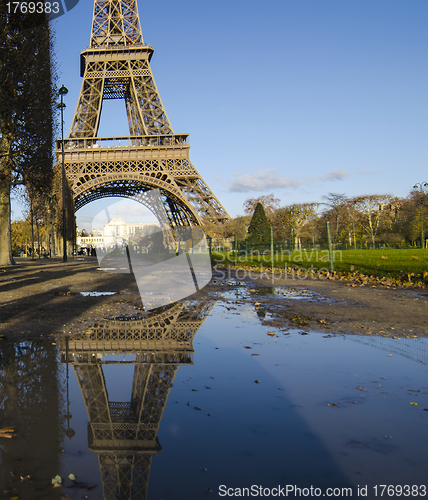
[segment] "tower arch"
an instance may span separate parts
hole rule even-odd
[[[81,66],[82,86],[68,138],[63,141],[57,140],[57,162],[62,162],[62,146],[64,146],[64,162],[66,174],[73,196],[76,210],[93,200],[106,196],[135,196],[139,187],[142,195],[148,188],[160,190],[171,225],[203,225],[209,223],[226,221],[231,218],[189,159],[188,135],[174,133],[160,97],[150,66],[154,48],[144,43],[140,25],[136,0],[94,0],[94,9],[90,47],[81,52]],[[124,99],[130,135],[123,137],[98,137],[102,106],[105,99]]]

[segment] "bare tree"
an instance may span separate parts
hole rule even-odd
[[[329,221],[333,228],[333,241],[337,243],[339,240],[339,236],[344,225],[346,224],[348,212],[347,207],[347,203],[348,199],[345,194],[334,193],[330,193],[322,198],[326,200],[324,204],[329,207],[326,217]]]
[[[314,203],[306,203],[302,204],[297,204],[286,207],[288,214],[288,218],[290,226],[291,238],[293,242],[294,248],[302,249],[302,238],[306,237],[307,238],[314,239],[314,229],[313,225],[317,218],[317,211],[320,204]]]
[[[280,199],[275,198],[273,194],[265,195],[256,198],[251,198],[246,200],[243,205],[245,214],[249,215],[253,214],[258,203],[262,204],[266,214],[269,219],[280,206]]]
[[[369,237],[373,248],[376,248],[376,237],[382,222],[384,222],[390,214],[391,205],[390,204],[391,197],[388,195],[367,195],[355,198],[355,208],[360,214],[360,219],[362,227]]]

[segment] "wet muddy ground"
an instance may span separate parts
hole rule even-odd
[[[220,292],[231,292],[224,300],[259,303],[260,314],[269,313],[270,321],[277,326],[300,326],[313,329],[356,334],[378,334],[391,336],[428,335],[428,292],[418,289],[385,288],[380,285],[376,286],[352,287],[348,282],[332,280],[306,280],[277,278],[265,273],[247,272],[219,268],[215,270],[211,283],[197,294],[198,298],[217,297]],[[18,338],[79,331],[84,331],[88,324],[100,319],[115,317],[122,314],[128,317],[141,312],[141,301],[133,274],[110,274],[99,270],[96,258],[78,258],[64,264],[58,260],[30,261],[22,259],[17,266],[0,269],[0,333]],[[297,291],[298,296],[305,296],[311,300],[293,300],[288,293],[289,289]],[[85,296],[81,293],[96,292],[116,292],[112,295]],[[273,292],[273,286],[282,289]]]
[[[269,275],[254,275],[250,279],[218,268],[210,285],[191,298],[145,314],[132,275],[112,275],[98,271],[95,258],[81,261],[30,263],[0,272],[0,416],[2,429],[13,428],[14,438],[0,437],[0,498],[124,499],[173,500],[243,496],[258,492],[274,499],[282,489],[292,498],[301,496],[297,488],[321,497],[335,487],[336,497],[361,496],[371,499],[382,497],[378,484],[390,486],[388,497],[423,496],[427,486],[428,382],[427,296],[419,291],[350,287],[338,281],[273,281]]]
[[[240,300],[260,303],[259,310],[269,314],[271,324],[279,327],[297,325],[307,328],[319,330],[327,330],[333,333],[340,333],[365,335],[376,334],[387,336],[423,336],[428,334],[428,292],[417,289],[413,290],[375,286],[354,287],[345,281],[327,280],[295,280],[279,278],[265,273],[252,273],[250,277],[239,279],[243,272],[234,273],[227,270],[220,270],[218,283],[226,283],[232,287],[238,285],[238,289],[243,289],[234,296]],[[228,295],[232,299],[234,294]]]

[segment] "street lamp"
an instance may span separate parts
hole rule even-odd
[[[425,193],[423,188],[428,186],[428,182],[423,182],[421,183],[417,183],[414,185],[414,189],[420,188],[420,193],[421,199],[420,197],[421,209],[421,248],[425,248],[424,231],[423,209],[424,205],[424,197]]]
[[[67,256],[66,233],[66,208],[65,191],[66,183],[65,176],[64,153],[64,134],[63,127],[64,123],[63,118],[63,111],[66,106],[63,100],[63,96],[68,93],[68,90],[63,84],[59,90],[59,94],[61,98],[61,102],[57,105],[61,112],[61,122],[62,156],[62,193],[63,215],[63,262],[67,262]]]

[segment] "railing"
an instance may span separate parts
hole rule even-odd
[[[139,136],[117,137],[104,137],[82,138],[70,138],[64,139],[64,150],[94,149],[123,148],[156,148],[165,147],[188,146],[188,134],[183,134],[177,135],[173,135],[153,135]],[[57,151],[61,151],[61,139],[57,139],[56,144]]]
[[[89,51],[95,49],[113,49],[117,48],[122,50],[124,49],[131,48],[149,48],[153,50],[154,50],[154,47],[150,44],[138,42],[134,42],[136,43],[119,44],[119,43],[102,44],[95,46],[89,46],[84,48],[81,52]],[[100,36],[98,37],[106,38],[106,36],[99,35],[95,35],[95,37]]]

